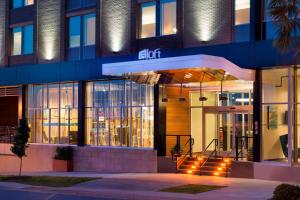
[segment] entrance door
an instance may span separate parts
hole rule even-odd
[[[231,107],[223,106],[221,107],[207,107],[203,108],[203,128],[202,133],[203,141],[202,145],[203,145],[202,149],[209,151],[213,151],[215,148],[221,154],[234,154],[236,144],[235,143],[236,137],[252,136],[252,106],[243,106]],[[217,146],[212,140],[217,140]],[[245,147],[239,147],[240,149]]]

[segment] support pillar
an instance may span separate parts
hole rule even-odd
[[[162,102],[163,95],[162,97],[163,91],[163,86],[159,86],[158,84],[154,86],[154,149],[158,151],[158,156],[166,156],[166,107],[166,102]]]

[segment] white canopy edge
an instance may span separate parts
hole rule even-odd
[[[255,81],[255,75],[254,70],[243,69],[233,63],[222,57],[206,55],[199,54],[201,55],[181,56],[147,60],[141,60],[125,62],[111,63],[107,64],[103,64],[103,75],[121,76],[125,74],[136,73],[148,72],[152,72],[164,70],[188,69],[191,68],[204,68],[219,69],[223,70],[238,79],[248,81]]]

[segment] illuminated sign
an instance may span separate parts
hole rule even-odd
[[[159,48],[158,49],[152,50],[146,49],[139,51],[138,58],[140,60],[145,60],[156,59],[161,58],[161,52]]]

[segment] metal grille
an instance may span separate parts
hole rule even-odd
[[[9,87],[5,88],[0,88],[0,97],[14,96],[18,96],[19,94],[19,88],[17,87]]]

